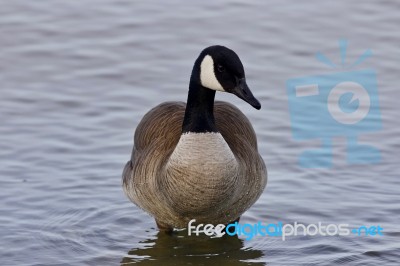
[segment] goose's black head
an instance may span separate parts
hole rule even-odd
[[[259,101],[255,98],[247,85],[243,66],[237,54],[233,51],[224,46],[214,45],[216,46],[211,46],[203,50],[197,60],[192,75],[196,75],[200,84],[204,87],[212,90],[226,92],[234,94],[248,103],[258,110],[262,107]]]

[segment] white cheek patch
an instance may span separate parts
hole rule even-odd
[[[210,55],[206,55],[203,59],[203,60],[200,67],[200,78],[202,86],[213,90],[224,91],[225,91],[217,79],[215,75],[214,68],[214,63],[212,58]]]

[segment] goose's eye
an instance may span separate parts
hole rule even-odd
[[[217,66],[217,70],[221,73],[225,71],[225,70],[224,66],[223,66],[219,64]]]

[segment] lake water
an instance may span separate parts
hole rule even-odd
[[[9,265],[197,265],[400,265],[400,181],[399,170],[400,126],[398,120],[399,111],[400,35],[400,3],[396,1],[247,1],[205,1],[189,4],[185,1],[164,2],[116,0],[28,1],[1,1],[0,11],[0,265]],[[267,188],[256,204],[242,216],[241,223],[268,222],[345,223],[355,226],[381,225],[384,229],[384,236],[293,236],[284,241],[276,237],[230,238],[187,237],[185,231],[169,236],[158,232],[153,219],[128,201],[122,192],[121,177],[123,166],[130,156],[134,129],[144,114],[158,103],[169,100],[186,100],[189,77],[194,61],[202,49],[212,44],[221,44],[231,48],[239,54],[245,67],[249,86],[262,105],[260,112],[232,95],[217,94],[217,99],[234,103],[249,117],[257,133],[260,151],[268,167],[269,177]],[[309,169],[298,166],[298,156],[308,148],[318,146],[318,141],[293,141],[285,81],[294,77],[335,73],[340,70],[329,67],[316,60],[315,53],[322,52],[336,63],[340,63],[338,39],[348,39],[347,59],[352,63],[367,49],[371,49],[374,55],[354,69],[372,69],[376,71],[383,130],[361,135],[361,140],[378,148],[383,155],[379,164],[351,165],[346,162],[346,136],[334,138],[334,158],[332,168]]]

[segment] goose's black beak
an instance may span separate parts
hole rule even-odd
[[[259,101],[255,98],[247,85],[245,78],[242,78],[237,80],[237,84],[233,91],[231,92],[240,98],[245,101],[258,110],[261,108],[261,105]]]

